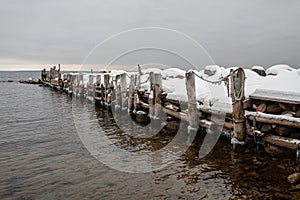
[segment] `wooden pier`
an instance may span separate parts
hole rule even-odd
[[[224,82],[229,86],[229,91],[232,101],[232,112],[227,112],[215,110],[208,106],[204,106],[196,98],[195,79],[200,78],[192,71],[187,72],[184,77],[187,96],[188,101],[184,102],[174,99],[168,98],[168,94],[162,89],[162,74],[150,72],[147,80],[150,86],[148,89],[141,89],[141,80],[142,72],[139,67],[138,73],[121,73],[112,75],[109,71],[104,71],[100,73],[88,73],[88,80],[84,80],[84,75],[81,73],[67,73],[61,74],[60,67],[56,68],[51,68],[50,71],[42,70],[42,82],[46,85],[65,91],[67,94],[86,99],[94,103],[109,107],[115,111],[128,111],[138,122],[147,123],[147,120],[154,120],[159,118],[163,112],[170,118],[183,120],[187,122],[190,128],[197,130],[200,127],[208,129],[214,124],[219,125],[217,121],[212,121],[212,114],[217,115],[220,111],[225,117],[225,121],[222,123],[224,132],[230,133],[231,142],[235,146],[242,146],[251,138],[258,138],[269,145],[273,145],[293,150],[297,159],[299,159],[300,151],[300,94],[275,91],[256,90],[253,94],[246,98],[244,93],[245,89],[245,74],[243,68],[238,68],[232,71],[228,76],[219,81]]]

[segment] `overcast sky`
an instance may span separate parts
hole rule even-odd
[[[300,1],[296,0],[225,0],[215,1],[209,0],[205,1],[197,0],[193,1],[171,0],[101,0],[97,1],[61,0],[18,0],[0,0],[0,70],[27,69],[46,67],[60,63],[64,66],[77,66],[81,64],[89,52],[100,42],[113,35],[125,30],[142,27],[160,27],[177,30],[188,35],[193,38],[205,48],[216,64],[224,66],[246,66],[261,65],[267,68],[272,65],[283,63],[299,68],[300,54]],[[158,41],[168,42],[166,38],[158,37]],[[129,40],[119,45],[126,45],[132,41]],[[118,48],[119,43],[114,43],[114,48]],[[99,58],[99,64],[104,64]],[[177,43],[184,49],[184,45]],[[154,58],[153,62],[157,62]]]

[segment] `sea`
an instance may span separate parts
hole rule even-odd
[[[23,72],[2,72],[0,74],[0,185],[0,199],[300,199],[299,191],[291,190],[291,184],[287,182],[287,177],[291,171],[282,168],[282,159],[277,159],[268,155],[255,146],[242,152],[234,151],[228,139],[222,137],[207,156],[199,158],[198,154],[203,138],[200,133],[194,140],[190,148],[175,160],[162,168],[156,169],[152,171],[138,172],[122,170],[122,158],[116,159],[113,151],[108,152],[102,151],[101,146],[96,150],[103,154],[108,154],[108,158],[114,159],[114,166],[101,161],[87,145],[84,136],[90,134],[78,129],[78,122],[84,126],[111,141],[110,145],[114,145],[121,148],[125,151],[142,151],[141,149],[150,144],[155,147],[153,151],[161,148],[173,138],[175,133],[170,133],[160,134],[138,141],[132,136],[128,136],[124,130],[119,126],[110,110],[97,106],[92,106],[84,101],[78,101],[63,92],[39,85],[22,84],[17,81],[39,78],[41,73],[37,71]],[[85,116],[77,113],[90,111],[89,120]],[[76,105],[76,115],[74,115],[74,105]]]

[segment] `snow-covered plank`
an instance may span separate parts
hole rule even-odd
[[[256,120],[256,121],[266,123],[281,125],[290,126],[298,128],[300,128],[300,118],[297,118],[284,115],[279,115],[269,114],[258,112],[246,112],[245,115],[247,119],[253,120],[255,116]]]
[[[270,90],[256,89],[254,93],[249,96],[251,99],[264,100],[279,102],[286,103],[296,104],[300,104],[300,93],[298,92],[290,92],[282,91]]]

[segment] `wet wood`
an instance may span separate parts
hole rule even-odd
[[[256,120],[256,121],[266,123],[280,125],[286,126],[290,126],[298,128],[300,127],[300,120],[296,118],[292,118],[292,116],[289,120],[282,118],[281,118],[276,115],[266,114],[263,116],[258,115],[254,112],[250,112],[246,114],[246,115],[248,119],[253,121],[255,116]]]
[[[235,73],[231,73],[230,77],[231,81],[231,94],[233,105],[232,103],[233,109],[233,114],[232,112],[233,122],[234,136],[236,140],[242,141],[244,140],[245,132],[246,132],[245,125],[245,121],[243,105],[243,101],[245,97],[244,90],[245,76],[244,71],[242,68],[238,68],[237,72]]]
[[[295,149],[295,150],[300,148],[300,140],[296,139],[287,138],[287,137],[278,136],[270,134],[265,134],[267,133],[260,132],[260,135],[264,136],[262,138],[262,139],[271,144],[287,148],[291,149]],[[247,134],[248,134],[252,136],[256,136],[257,138],[257,133],[254,132],[253,129],[247,129]]]
[[[193,128],[198,128],[199,120],[199,115],[197,110],[195,84],[195,75],[193,72],[190,72],[186,73],[186,87],[188,99],[188,110],[189,126]]]
[[[154,115],[157,119],[160,118],[161,114],[161,100],[160,96],[162,92],[162,77],[160,73],[155,73],[154,76],[154,81],[153,85],[154,93]]]
[[[134,105],[133,106],[134,100],[135,84],[135,79],[134,75],[131,75],[130,78],[129,92],[128,105],[128,109],[130,112],[134,110],[133,109]]]

